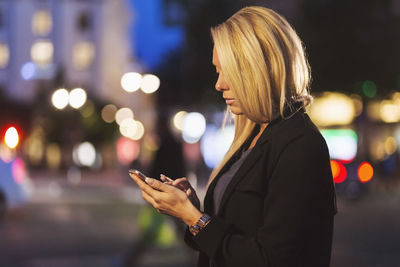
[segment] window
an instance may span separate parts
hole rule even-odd
[[[94,59],[95,55],[95,47],[92,43],[88,42],[81,42],[76,44],[73,50],[73,63],[76,69],[80,70],[84,70],[88,68],[92,63]]]
[[[83,11],[78,15],[77,20],[77,28],[80,32],[84,33],[88,31],[92,26],[92,18],[88,11]]]
[[[40,36],[46,36],[51,32],[52,28],[52,16],[50,12],[47,10],[43,9],[38,11],[33,15],[32,24],[32,31],[35,35]]]
[[[5,68],[8,64],[9,60],[9,49],[7,44],[1,43],[0,44],[0,69],[1,69]]]
[[[44,65],[51,64],[53,60],[53,49],[54,51],[53,44],[49,41],[42,40],[34,43],[31,49],[31,57],[33,62],[39,65]]]

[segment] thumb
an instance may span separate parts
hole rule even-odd
[[[147,177],[145,180],[145,182],[153,188],[159,191],[167,191],[169,186],[155,179]]]

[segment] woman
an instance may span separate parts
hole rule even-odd
[[[240,10],[225,22],[211,30],[214,43],[213,62],[219,75],[216,86],[235,117],[235,135],[233,143],[221,163],[212,173],[204,203],[204,212],[200,211],[197,196],[185,177],[172,182],[161,176],[162,182],[149,178],[144,182],[134,175],[132,177],[142,190],[144,199],[160,212],[180,218],[188,227],[185,238],[186,243],[200,252],[198,266],[319,266],[329,266],[332,240],[333,217],[336,212],[335,195],[327,146],[322,136],[306,114],[304,108],[311,100],[308,90],[310,75],[301,41],[286,20],[272,10],[261,7],[248,7]]]

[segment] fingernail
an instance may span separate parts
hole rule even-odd
[[[145,177],[145,182],[150,185],[153,183],[152,179],[147,177],[146,179]]]

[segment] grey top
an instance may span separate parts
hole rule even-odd
[[[218,213],[220,204],[222,199],[222,197],[226,188],[236,173],[251,151],[251,149],[249,149],[243,152],[242,152],[239,159],[231,165],[231,166],[226,172],[222,174],[217,183],[214,190],[214,209],[216,214]]]

